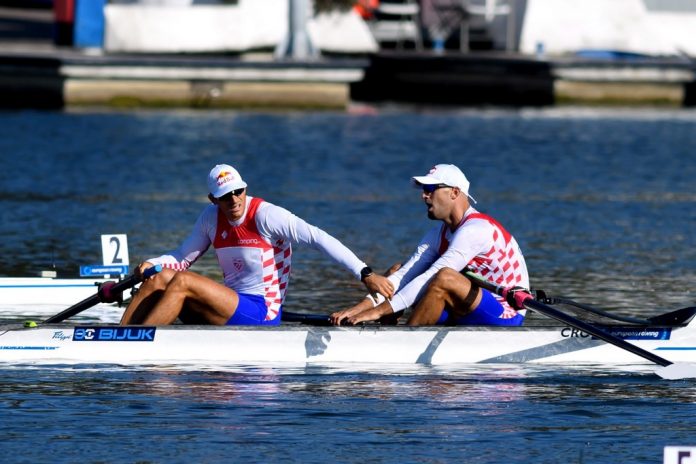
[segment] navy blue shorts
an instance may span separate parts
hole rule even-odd
[[[500,317],[503,313],[504,309],[500,302],[487,290],[481,289],[483,293],[481,301],[477,307],[470,313],[465,316],[451,320],[448,311],[444,309],[441,316],[437,322],[438,325],[443,325],[447,323],[458,325],[486,325],[509,326],[521,326],[524,320],[524,316],[518,313],[515,317],[505,319]]]
[[[272,320],[266,320],[267,311],[264,296],[238,293],[239,299],[239,303],[234,314],[226,323],[226,325],[279,325],[281,320],[280,311],[276,318]]]

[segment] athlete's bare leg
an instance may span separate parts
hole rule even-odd
[[[147,293],[138,301],[134,300],[126,311],[122,320],[122,324],[136,323],[150,325],[159,325],[172,324],[180,315],[185,322],[193,321],[217,325],[224,325],[234,313],[239,303],[239,296],[235,291],[206,277],[189,271],[167,275],[159,282],[153,282],[151,287],[146,288]],[[140,305],[132,309],[131,305]],[[137,314],[137,318],[132,315]]]
[[[481,291],[477,286],[473,286],[470,280],[460,273],[449,268],[442,268],[433,278],[429,284],[423,296],[418,302],[407,323],[409,325],[434,325],[439,319],[444,308],[457,317],[463,317],[477,307],[482,297]],[[476,292],[470,296],[471,291]]]
[[[121,325],[134,324],[141,324],[143,320],[160,299],[167,285],[176,273],[173,269],[165,269],[146,280],[141,284],[138,290],[134,295],[124,313],[121,320]]]

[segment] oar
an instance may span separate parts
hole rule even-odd
[[[281,318],[283,322],[296,322],[308,325],[317,326],[332,326],[328,315],[312,314],[294,313],[283,310],[281,314]]]
[[[676,310],[663,314],[658,315],[643,319],[613,314],[595,307],[576,302],[570,299],[562,297],[552,297],[548,296],[541,290],[535,291],[536,300],[542,303],[550,305],[559,304],[564,304],[576,307],[584,311],[609,319],[630,324],[647,326],[666,325],[687,325],[690,320],[696,315],[696,307],[689,307]]]
[[[522,290],[497,285],[470,271],[466,271],[466,275],[479,286],[506,299],[510,298],[517,307],[525,307],[567,324],[604,341],[661,366],[656,372],[661,378],[670,379],[696,378],[696,366],[682,363],[677,364],[619,338],[597,327],[575,318],[559,310],[535,300],[529,292]]]
[[[631,324],[644,325],[650,325],[651,321],[647,319],[642,319],[612,314],[598,308],[576,302],[573,300],[562,297],[555,297],[547,296],[542,290],[536,290],[536,300],[542,303],[550,305],[557,304],[564,304],[576,307],[590,313],[606,318]]]
[[[118,282],[106,282],[100,286],[96,294],[88,298],[45,320],[44,323],[56,323],[61,322],[75,315],[100,303],[105,302],[109,303],[117,301],[122,292],[136,285],[142,281],[161,271],[163,267],[156,265],[145,270],[142,277],[138,275],[133,274]]]

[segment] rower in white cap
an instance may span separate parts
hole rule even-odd
[[[394,319],[394,315],[401,315],[406,308],[414,307],[407,324],[414,325],[455,324],[460,325],[521,325],[524,319],[524,310],[518,311],[501,298],[475,285],[462,272],[470,269],[491,281],[508,286],[529,288],[529,279],[524,258],[515,239],[493,218],[478,211],[469,204],[476,201],[469,194],[469,181],[459,168],[451,164],[437,164],[426,175],[412,177],[413,186],[422,190],[421,196],[426,206],[429,219],[443,222],[425,235],[409,259],[388,277],[396,290],[392,298],[376,298],[370,295],[353,307],[332,314],[330,318],[333,324],[354,324],[365,321]]]
[[[159,257],[150,259],[139,265],[138,273],[158,263],[164,268],[161,272],[146,280],[125,311],[121,321],[122,325],[133,324],[161,325],[173,323],[178,317],[182,322],[224,325],[275,325],[280,323],[282,307],[289,283],[292,251],[290,242],[306,244],[324,252],[362,281],[370,292],[388,297],[393,296],[393,286],[389,280],[375,273],[342,243],[322,230],[306,222],[285,209],[247,194],[247,184],[232,166],[221,164],[211,170],[208,177],[209,204],[200,215],[191,233],[178,249]],[[224,284],[188,270],[191,265],[212,245],[223,273]]]

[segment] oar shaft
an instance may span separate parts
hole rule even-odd
[[[332,325],[327,315],[313,314],[291,313],[293,312],[282,311],[281,316],[283,322],[295,322],[302,323],[315,326],[330,326]]]
[[[651,325],[651,320],[637,318],[613,314],[591,306],[576,302],[567,298],[557,297],[546,297],[540,298],[537,294],[537,301],[548,305],[561,304],[570,305],[592,314],[614,320],[631,324],[646,325]]]
[[[523,302],[526,308],[535,310],[545,315],[574,327],[616,346],[662,366],[669,366],[672,362],[655,354],[636,346],[601,329],[566,314],[552,307],[536,301],[530,297]]]
[[[96,294],[45,320],[44,323],[56,323],[61,322],[81,312],[102,302],[102,297],[98,291]],[[133,274],[114,284],[109,290],[112,295],[116,295],[134,286],[153,275],[161,271],[162,267],[158,265],[149,268],[145,270],[142,277]]]
[[[56,323],[61,322],[66,319],[100,303],[101,300],[99,295],[96,294],[55,315],[50,317],[43,322],[46,323]]]
[[[517,303],[522,305],[527,308],[535,310],[547,316],[569,325],[643,358],[664,367],[673,364],[672,362],[655,354],[636,346],[597,327],[575,318],[557,309],[539,302],[535,300],[528,292],[519,292],[514,295]],[[466,275],[473,280],[479,286],[505,298],[511,293],[512,289],[489,282],[480,276],[467,270]]]

